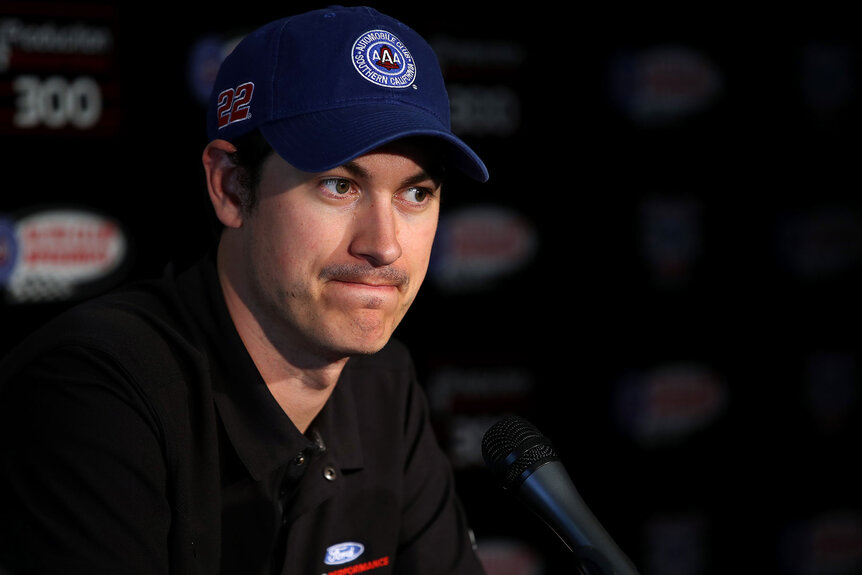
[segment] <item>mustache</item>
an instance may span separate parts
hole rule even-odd
[[[373,267],[366,264],[348,263],[346,264],[332,264],[324,267],[321,271],[319,277],[324,280],[331,280],[358,283],[366,283],[376,285],[390,285],[398,287],[403,287],[409,285],[409,276],[407,272],[401,269],[389,266],[381,267]]]

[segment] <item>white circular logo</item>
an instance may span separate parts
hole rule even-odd
[[[405,88],[412,85],[416,76],[416,65],[408,49],[395,35],[383,30],[372,30],[363,34],[355,41],[352,51],[352,58],[354,67],[364,78],[373,83],[384,87],[395,88]]]
[[[355,542],[343,542],[327,548],[324,563],[328,565],[337,565],[353,561],[360,556],[364,552],[365,548],[363,544]]]

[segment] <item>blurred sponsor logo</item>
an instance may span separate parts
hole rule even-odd
[[[671,123],[699,112],[709,107],[723,91],[723,79],[718,69],[703,55],[692,49],[680,46],[663,46],[644,50],[640,52],[620,54],[611,64],[610,79],[612,98],[623,111],[636,123],[649,126]]]
[[[453,131],[463,136],[488,136],[505,137],[514,133],[521,127],[521,105],[519,96],[515,89],[504,85],[484,86],[453,84],[447,88],[451,104],[451,124]]]
[[[0,217],[0,285],[3,285],[8,279],[14,269],[17,255],[17,243],[15,239],[15,228],[13,220],[6,218]]]
[[[539,554],[529,544],[513,539],[503,538],[481,539],[477,543],[477,554],[485,570],[488,575],[540,575],[545,573],[544,564]]]
[[[210,96],[219,68],[226,57],[246,34],[241,33],[227,37],[223,37],[215,34],[199,37],[191,46],[188,54],[187,81],[191,95],[200,105],[206,106]]]
[[[462,75],[466,77],[474,77],[478,74],[494,74],[500,76],[510,76],[522,68],[528,55],[524,44],[503,39],[483,38],[460,38],[443,34],[439,34],[430,39],[430,43],[433,47],[440,63],[441,68],[445,70],[447,77],[455,75]]]
[[[454,131],[463,136],[488,137],[508,137],[522,128],[522,105],[520,92],[515,84],[524,66],[527,55],[527,49],[521,42],[491,38],[458,38],[446,35],[437,35],[431,41],[447,81],[447,88],[451,104],[451,124]]]
[[[55,134],[114,134],[119,125],[120,115],[116,36],[116,8],[85,3],[68,5],[18,2],[0,16],[0,133]]]
[[[441,217],[428,275],[437,285],[445,290],[454,291],[481,289],[487,287],[493,281],[524,268],[533,257],[537,249],[537,234],[530,222],[516,212],[500,206],[473,206]]]
[[[615,400],[615,410],[618,423],[622,430],[640,444],[654,446],[678,441],[714,423],[724,411],[728,400],[727,385],[706,367],[693,364],[669,364],[648,372],[624,377],[619,383]]]
[[[485,433],[498,419],[498,415],[466,415],[448,414],[437,426],[436,430],[452,464],[455,469],[485,468],[485,464],[481,454],[481,443]]]
[[[119,279],[120,272],[127,260],[129,249],[125,233],[113,219],[79,208],[58,208],[36,211],[15,220],[9,219],[0,234],[0,278],[6,289],[6,300],[12,303],[45,302],[83,297]]]
[[[534,390],[534,378],[527,369],[514,366],[465,369],[451,367],[438,369],[428,377],[427,392],[432,410],[449,413],[454,412],[474,411],[491,409],[496,410],[510,409],[524,402]]]
[[[426,388],[433,417],[438,423],[440,438],[455,467],[466,468],[484,465],[481,455],[481,441],[485,432],[496,420],[500,413],[517,412],[530,402],[535,389],[535,381],[533,375],[528,369],[515,366],[494,367],[465,369],[452,367],[438,369],[429,375]]]
[[[857,512],[848,510],[835,510],[812,518],[793,522],[784,529],[781,538],[780,549],[784,572],[793,575],[854,575],[862,572],[862,518]]]

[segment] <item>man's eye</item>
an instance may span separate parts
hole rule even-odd
[[[431,191],[426,188],[420,187],[413,187],[408,189],[403,193],[406,200],[412,203],[421,204],[427,201],[433,195]]]
[[[347,195],[351,190],[351,184],[349,180],[338,178],[330,178],[322,182],[323,187],[330,192],[336,195]]]

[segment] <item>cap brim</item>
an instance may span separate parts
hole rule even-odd
[[[337,167],[393,141],[412,136],[428,136],[440,138],[449,144],[452,166],[477,181],[484,182],[489,178],[488,170],[476,153],[434,116],[420,109],[376,103],[357,105],[333,110],[311,113],[261,125],[262,134],[277,153],[286,161],[296,168],[308,172],[321,172]]]

